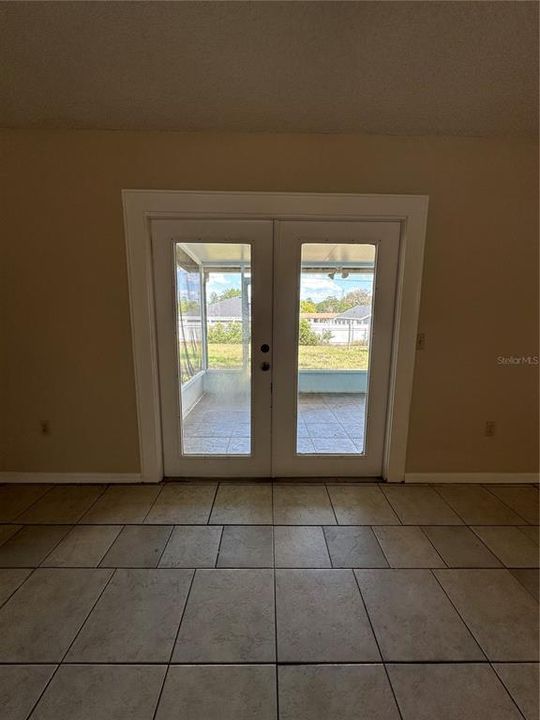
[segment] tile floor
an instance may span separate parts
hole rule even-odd
[[[314,394],[302,393],[299,397],[299,413],[297,431],[298,453],[362,453],[364,444],[364,425],[365,395],[360,393],[342,394],[332,394],[320,393]],[[207,395],[195,405],[184,421],[184,451],[190,453],[229,454],[245,454],[250,452],[250,415],[248,402],[227,400],[225,408],[222,399]]]
[[[2,720],[447,720],[538,720],[538,488],[531,486],[399,486],[335,483],[172,483],[159,486],[0,486],[0,704]]]

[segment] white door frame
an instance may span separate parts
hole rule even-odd
[[[412,390],[428,205],[428,195],[375,195],[236,192],[206,192],[122,190],[123,201],[138,423],[141,478],[142,482],[159,482],[163,476],[159,381],[158,371],[150,228],[153,219],[199,219],[208,218],[290,220],[396,220],[401,222],[400,249],[388,411],[383,469],[383,479],[392,482],[404,481],[411,394]]]

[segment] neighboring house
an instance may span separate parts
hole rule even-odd
[[[207,323],[210,325],[220,322],[225,323],[242,321],[242,297],[232,297],[207,305]]]
[[[332,345],[348,345],[367,342],[369,338],[371,317],[371,305],[357,305],[342,313],[301,313],[301,319],[307,319],[313,331],[320,335],[331,333],[331,337],[326,341]],[[208,305],[206,314],[208,327],[218,323],[242,322],[242,301],[240,297],[233,297],[213,303]],[[187,327],[192,326],[200,326],[200,316],[198,312],[191,310],[184,314],[184,323]]]
[[[369,338],[371,317],[371,305],[357,305],[340,314],[334,313],[302,313],[301,317],[308,320],[313,331],[320,335],[330,332],[331,336],[328,341],[331,345],[348,345],[367,342]]]

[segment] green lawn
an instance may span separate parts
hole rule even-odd
[[[299,361],[299,369],[328,369],[332,370],[343,369],[351,369],[366,370],[368,361],[368,351],[366,347],[360,346],[354,346],[349,348],[342,346],[322,345],[318,346],[300,346]],[[238,344],[217,344],[209,343],[208,348],[208,362],[209,368],[230,368],[239,367],[242,363],[242,346]]]

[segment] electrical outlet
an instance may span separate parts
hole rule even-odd
[[[49,435],[50,433],[50,429],[48,420],[44,420],[40,422],[41,434],[44,435]]]
[[[485,422],[485,426],[484,435],[487,437],[491,437],[495,436],[496,430],[496,422],[494,421],[487,421]]]
[[[417,336],[416,347],[417,350],[423,350],[425,346],[425,334],[420,332]]]

